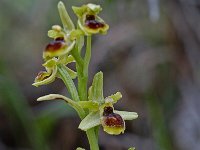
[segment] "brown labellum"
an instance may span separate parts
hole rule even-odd
[[[104,24],[96,20],[95,21],[95,16],[93,15],[86,15],[86,18],[85,25],[90,28],[93,29],[103,28],[104,26]]]
[[[44,71],[40,71],[35,79],[35,81],[40,81],[44,80],[49,77],[48,73]]]
[[[105,107],[104,110],[103,115],[104,119],[104,123],[106,126],[115,127],[124,127],[124,121],[120,115],[113,112],[113,108],[111,107]]]
[[[53,41],[52,41],[46,46],[45,51],[52,52],[58,51],[59,50],[65,46],[66,46],[65,41],[64,43],[64,38],[60,37],[58,38],[57,38]]]

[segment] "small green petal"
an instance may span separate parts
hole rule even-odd
[[[120,99],[122,98],[122,94],[119,92],[116,93],[108,97],[113,99],[113,103],[115,103]]]
[[[119,111],[115,110],[114,109],[114,113],[116,113],[120,115],[124,120],[132,120],[138,118],[138,114],[135,112]]]
[[[96,14],[97,14],[103,9],[99,6],[101,5],[97,5],[95,4],[90,3],[86,5],[88,6],[87,7]]]
[[[96,112],[92,112],[87,115],[81,122],[82,123],[80,123],[78,128],[84,131],[88,131],[87,130],[96,126],[100,125],[100,115],[98,111]]]
[[[86,5],[82,5],[81,7],[77,7],[73,6],[72,8],[74,12],[77,16],[81,18],[85,13],[99,14],[98,13],[103,9],[99,6],[101,5],[92,4],[90,3]]]
[[[57,63],[57,59],[55,58],[53,58],[49,60],[44,63],[43,66],[47,68],[51,68],[55,67],[55,66]]]
[[[59,37],[63,37],[64,36],[62,32],[60,32],[53,30],[49,30],[47,34],[49,36],[47,37],[54,38],[55,39]]]
[[[72,6],[72,8],[74,12],[77,16],[81,18],[83,15],[83,14],[87,12],[87,7],[88,6],[84,5],[80,7],[78,7]]]

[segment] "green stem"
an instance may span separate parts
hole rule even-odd
[[[91,36],[87,36],[87,40],[86,51],[84,59],[83,74],[83,76],[81,82],[81,87],[82,85],[81,90],[81,97],[84,99],[82,100],[88,99],[87,96],[87,88],[88,76],[88,72],[89,64],[91,57]],[[88,130],[87,129],[86,133],[89,141],[90,147],[91,150],[99,150],[98,141],[98,139],[96,133],[95,128],[93,128]]]
[[[80,98],[80,100],[85,100],[83,101],[87,100],[87,90],[88,74],[88,69],[91,56],[91,36],[87,36],[87,40],[86,51],[84,59],[84,63],[83,66],[79,66],[81,65],[77,64],[76,67],[78,75],[78,91]],[[76,50],[77,52],[81,50],[78,50],[78,47]]]
[[[77,65],[81,68],[83,68],[83,60],[78,52],[78,51],[75,47],[71,52],[71,53],[75,60]]]
[[[99,150],[98,141],[96,137],[96,135],[94,129],[94,128],[87,130],[86,132],[89,142],[90,146],[90,150]]]
[[[87,36],[87,40],[86,51],[84,61],[84,71],[83,69],[84,76],[88,77],[88,70],[89,64],[91,57],[91,36]]]
[[[88,73],[88,69],[91,56],[91,36],[88,36],[87,39],[86,54],[85,52],[84,63],[79,53],[77,48],[72,51],[72,54],[75,59],[77,63],[76,65],[78,76],[78,93],[77,91],[73,81],[70,77],[67,71],[65,70],[63,65],[59,65],[58,68],[58,72],[61,78],[65,84],[72,97],[75,101],[83,100],[87,100],[87,91]],[[98,141],[97,130],[96,132],[95,128],[93,128],[86,131],[87,137],[90,145],[90,149],[93,150],[99,150]],[[81,113],[82,111],[78,113],[81,119],[85,118],[85,114]],[[79,96],[78,94],[79,92]],[[80,95],[80,99],[79,97]]]

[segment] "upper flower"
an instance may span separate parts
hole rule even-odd
[[[72,8],[74,12],[78,17],[78,24],[81,30],[87,35],[89,35],[99,33],[106,33],[109,28],[108,24],[105,23],[103,19],[101,19],[97,14],[103,9],[99,6],[101,5],[89,4],[88,4],[80,7],[72,7]]]
[[[58,37],[56,38],[47,45],[43,53],[43,58],[47,60],[51,58],[60,56],[68,54],[73,48],[75,44],[75,40],[73,41],[72,41],[68,38],[62,37]]]

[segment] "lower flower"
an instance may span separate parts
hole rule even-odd
[[[109,106],[110,107],[104,107],[103,117],[102,115],[101,119],[101,123],[105,132],[107,132],[109,134],[117,135],[121,133],[124,133],[125,127],[125,123],[122,117],[118,114],[113,112],[113,108]]]

